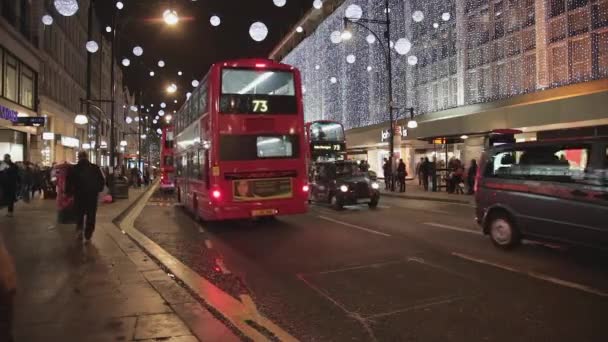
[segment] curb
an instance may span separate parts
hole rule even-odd
[[[452,199],[434,198],[422,196],[402,195],[395,194],[388,192],[381,192],[381,196],[392,197],[392,198],[413,199],[418,200],[431,201],[449,203],[451,203],[473,205],[473,202],[471,201]]]
[[[141,213],[147,201],[152,195],[156,189],[158,184],[155,183],[114,220],[115,225],[122,233],[127,235],[139,248],[153,259],[159,266],[172,274],[175,280],[187,290],[208,310],[230,329],[247,340],[256,341],[296,341],[298,340],[258,312],[250,298],[238,300],[220,289],[208,280],[197,273],[167,252],[161,247],[134,227],[135,220]]]

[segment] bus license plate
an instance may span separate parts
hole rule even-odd
[[[263,216],[271,216],[276,214],[276,210],[274,209],[263,209],[259,210],[253,210],[252,212],[252,216],[256,217]]]

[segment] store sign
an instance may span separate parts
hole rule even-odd
[[[13,126],[30,126],[37,127],[44,126],[45,124],[46,118],[44,117],[16,117],[18,118],[14,121],[13,122]]]
[[[54,140],[55,138],[55,134],[51,132],[43,132],[42,137],[43,140]]]
[[[0,119],[2,119],[7,120],[12,122],[16,122],[18,118],[18,112],[16,111],[3,106],[0,106]]]
[[[408,132],[406,127],[399,126],[395,126],[395,136],[399,136],[403,138],[405,138],[408,136]],[[390,138],[390,131],[387,129],[381,131],[381,142],[385,142],[389,140]]]
[[[78,139],[72,137],[62,136],[61,139],[61,145],[65,147],[74,148],[78,148],[80,143]]]

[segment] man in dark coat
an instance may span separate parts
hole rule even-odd
[[[87,152],[81,151],[78,155],[78,163],[68,171],[66,188],[68,193],[74,196],[74,201],[76,212],[78,238],[82,240],[83,232],[83,224],[86,220],[84,235],[87,243],[91,239],[95,228],[97,206],[98,204],[98,196],[99,192],[103,191],[105,181],[100,168],[96,165],[89,162]]]
[[[2,188],[2,196],[1,203],[8,206],[8,212],[7,216],[12,218],[14,209],[14,204],[16,200],[17,191],[19,182],[19,170],[16,164],[12,162],[11,157],[8,153],[4,157],[5,169],[0,172],[0,185]]]
[[[403,159],[399,159],[399,163],[397,169],[397,176],[400,188],[399,192],[405,192],[406,190],[406,178],[408,174],[407,172],[405,162],[404,164]]]

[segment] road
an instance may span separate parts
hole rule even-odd
[[[608,331],[605,327],[608,304],[608,256],[599,252],[527,242],[515,250],[507,252],[494,248],[473,222],[473,207],[466,205],[383,197],[378,210],[370,210],[366,207],[349,207],[341,212],[316,204],[304,215],[254,222],[197,223],[180,207],[173,205],[171,197],[157,193],[152,198],[136,222],[136,227],[171,254],[234,297],[249,295],[262,313],[301,341],[608,341]]]

